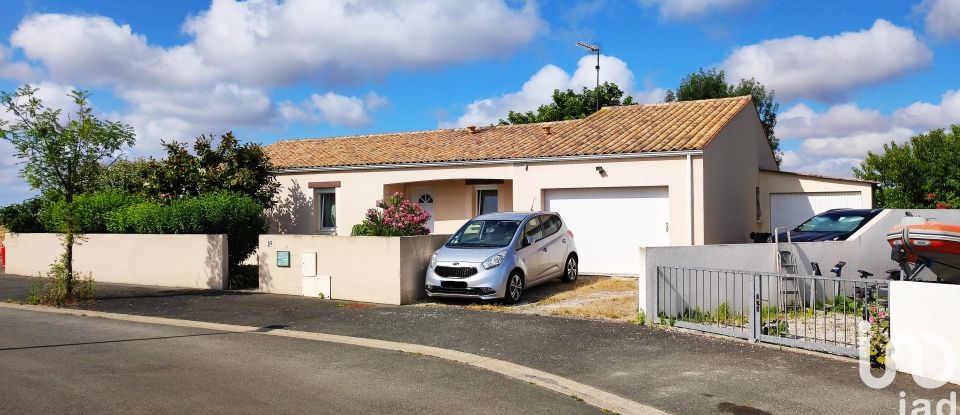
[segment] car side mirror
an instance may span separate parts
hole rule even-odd
[[[524,241],[523,246],[528,246],[532,245],[535,241],[534,237],[532,236],[525,236],[523,240]]]

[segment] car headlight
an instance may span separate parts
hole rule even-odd
[[[496,254],[490,257],[483,261],[482,266],[486,269],[490,269],[499,266],[503,261],[507,252],[505,251]]]
[[[429,265],[432,269],[433,268],[437,265],[437,254],[436,252],[432,254]]]

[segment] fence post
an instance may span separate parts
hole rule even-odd
[[[757,342],[759,339],[761,331],[762,308],[761,289],[761,278],[759,274],[754,273],[751,288],[751,299],[753,303],[751,309],[750,328],[748,340],[751,342]]]
[[[648,316],[656,324],[661,324],[660,317],[660,304],[661,294],[660,289],[662,273],[662,268],[658,264],[656,267],[655,290],[655,299],[653,302],[654,305],[653,310],[647,312],[652,314]],[[640,277],[645,278],[645,275]]]

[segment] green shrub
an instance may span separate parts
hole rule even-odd
[[[113,190],[107,190],[89,194],[81,194],[76,196],[73,203],[75,215],[76,229],[77,233],[108,233],[107,222],[107,217],[111,212],[140,202],[142,198]],[[65,228],[65,217],[67,205],[64,199],[47,201],[41,207],[39,216],[44,229],[50,232],[62,232]]]
[[[351,230],[351,236],[370,236],[374,234],[374,230],[371,227],[364,223],[360,223],[354,225]]]
[[[676,319],[675,317],[669,315],[664,312],[660,312],[659,314],[658,312],[659,323],[662,325],[670,326],[670,327],[674,326]]]
[[[62,258],[52,266],[45,279],[36,282],[31,286],[26,299],[27,304],[54,306],[58,307],[93,300],[95,295],[95,283],[90,273],[84,276],[75,271],[72,280],[73,287],[71,292],[67,290],[68,273],[64,264],[64,259]]]
[[[646,315],[645,311],[641,308],[638,312],[636,316],[631,322],[638,325],[645,325],[646,323]]]
[[[39,218],[39,213],[44,203],[44,198],[36,198],[30,199],[18,204],[13,204],[0,208],[0,222],[8,231],[16,233],[33,233],[46,231]]]
[[[257,288],[259,284],[259,269],[258,265],[239,265],[232,268],[229,273],[228,284],[228,289],[232,290]]]
[[[109,231],[115,233],[170,234],[226,234],[229,239],[228,257],[231,267],[238,265],[250,255],[257,247],[259,235],[267,231],[268,225],[262,206],[250,197],[233,193],[220,192],[177,200],[166,206],[155,202],[144,202],[128,206],[114,211],[107,215],[106,226]]]
[[[786,321],[777,321],[766,324],[761,328],[761,333],[765,335],[773,336],[778,337],[787,337],[789,334],[789,327]]]

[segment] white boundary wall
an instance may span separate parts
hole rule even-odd
[[[74,249],[74,269],[81,273],[91,273],[95,282],[161,286],[167,287],[225,289],[228,272],[228,243],[226,235],[184,235],[126,234],[86,234]],[[6,273],[27,276],[45,275],[53,263],[57,261],[63,252],[59,235],[42,233],[20,234],[7,234],[5,244],[7,251]]]
[[[812,262],[818,262],[823,276],[832,277],[831,268],[840,261],[847,262],[842,271],[842,278],[859,279],[858,268],[874,273],[872,279],[887,279],[886,271],[899,269],[898,264],[890,258],[891,249],[886,239],[887,231],[898,224],[908,210],[915,215],[946,223],[960,223],[960,209],[937,210],[933,209],[887,209],[846,241],[802,242],[793,244],[797,266],[796,275],[813,275]],[[773,273],[777,271],[775,243],[753,243],[745,244],[651,247],[639,247],[640,264],[638,268],[640,297],[638,306],[649,315],[656,309],[656,266],[747,271]],[[935,280],[935,276],[927,270],[919,274],[922,280]]]
[[[268,293],[315,296],[318,288],[326,298],[387,304],[409,304],[424,297],[425,273],[431,256],[447,239],[449,235],[434,235],[409,237],[335,236],[329,235],[260,235],[258,255],[259,267],[259,291]],[[280,251],[290,252],[289,267],[278,267],[276,254]],[[301,264],[304,253],[311,257],[315,254],[315,264],[308,260],[306,268]],[[315,274],[319,280],[309,280],[305,291],[304,274]]]
[[[956,285],[903,281],[892,281],[890,289],[891,342],[893,347],[891,357],[899,371],[944,382],[960,384],[960,285]]]

